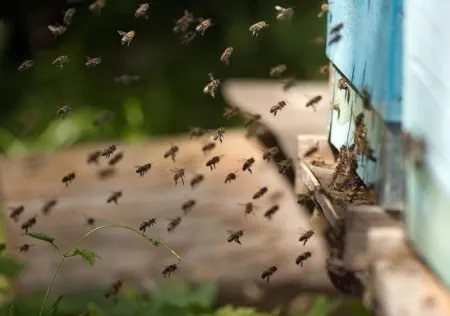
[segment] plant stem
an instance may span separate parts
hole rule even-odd
[[[45,306],[50,292],[53,285],[55,281],[56,277],[64,262],[66,258],[65,256],[61,256],[61,259],[54,273],[50,283],[46,291],[42,305],[40,311],[39,316],[42,316],[44,311]]]

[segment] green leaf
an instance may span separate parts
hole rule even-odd
[[[316,315],[324,316],[328,316],[332,314],[334,310],[338,308],[341,303],[341,299],[329,299],[324,296],[318,296],[314,302],[312,307],[309,310],[306,315],[307,316],[318,316]]]
[[[12,277],[16,276],[20,274],[24,268],[23,264],[13,259],[7,257],[1,256],[0,259],[0,275],[3,275],[8,277]]]
[[[189,296],[191,302],[195,303],[201,307],[207,309],[207,308],[211,308],[214,303],[218,290],[218,282],[214,281],[202,285],[199,287],[191,294]]]
[[[99,307],[96,305],[92,303],[89,303],[87,310],[89,316],[102,316],[106,315],[104,311]]]
[[[344,305],[347,306],[350,311],[351,309],[352,315],[357,316],[369,316],[373,314],[364,306],[362,300],[358,299],[349,299],[345,301]]]
[[[63,295],[60,295],[55,301],[52,305],[51,309],[50,316],[54,316],[57,315],[59,305],[63,297]]]
[[[87,249],[83,249],[75,248],[74,253],[75,257],[77,255],[84,259],[85,261],[91,265],[94,265],[96,260],[96,254],[92,251]]]
[[[28,233],[27,235],[33,238],[48,242],[52,244],[54,243],[55,238],[46,234],[42,233],[35,232],[33,233]]]
[[[161,243],[159,240],[155,239],[151,239],[152,244],[155,246],[159,246]]]

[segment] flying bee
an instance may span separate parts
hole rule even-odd
[[[263,160],[269,162],[273,159],[275,155],[277,155],[280,151],[278,147],[274,146],[275,147],[271,147],[265,150],[263,154]]]
[[[27,70],[34,66],[34,61],[32,60],[26,60],[22,62],[18,68],[18,71],[22,72],[23,71]]]
[[[292,159],[288,158],[278,163],[278,170],[280,174],[286,174],[287,171],[291,168],[293,164]]]
[[[272,219],[272,217],[279,209],[280,208],[279,205],[276,204],[271,207],[264,213],[264,217],[265,217],[270,220]]]
[[[151,227],[152,226],[156,224],[156,218],[150,218],[152,219],[142,222],[139,226],[139,231],[141,231],[144,235],[146,230],[146,229]]]
[[[149,3],[142,3],[144,4],[140,4],[138,8],[137,8],[135,12],[135,16],[136,18],[143,17],[146,19],[148,19],[147,10],[148,12],[149,7]]]
[[[220,79],[215,79],[212,73],[208,73],[208,74],[210,81],[204,88],[203,91],[204,94],[208,94],[213,98],[215,98],[216,93],[219,87],[221,82]]]
[[[256,123],[260,120],[261,120],[262,116],[259,114],[248,114],[245,116],[247,116],[246,120],[244,122],[244,127],[247,128]]]
[[[244,214],[246,216],[250,214],[254,214],[254,209],[255,211],[256,207],[252,202],[249,202],[245,203],[239,203],[237,204],[245,207]]]
[[[163,278],[167,278],[175,272],[178,268],[179,267],[175,264],[170,264],[172,265],[165,266],[162,272]]]
[[[309,251],[306,251],[298,256],[295,261],[298,266],[300,263],[301,268],[303,266],[303,262],[310,258],[312,255],[313,254]]]
[[[202,174],[198,174],[192,178],[190,182],[191,187],[194,188],[197,186],[204,180],[204,176]]]
[[[231,47],[227,47],[223,52],[220,57],[220,62],[224,63],[228,66],[230,63],[230,59],[232,54],[234,50],[234,48],[230,46]]]
[[[286,8],[276,5],[278,6],[275,6],[276,13],[277,11],[276,19],[280,21],[290,21],[292,18],[294,14],[294,10],[292,7]]]
[[[102,152],[101,150],[96,150],[90,153],[89,153],[86,160],[87,164],[89,164],[93,163],[98,164],[100,156],[101,156]]]
[[[337,24],[331,28],[329,34],[330,32],[330,36],[331,34],[335,34],[339,32],[343,29],[344,25],[343,23],[339,23]]]
[[[329,74],[329,70],[330,68],[328,64],[326,65],[321,66],[319,70],[320,74],[325,75]]]
[[[334,36],[329,40],[328,45],[332,45],[338,42],[342,39],[342,36],[339,34],[338,34]]]
[[[74,8],[68,8],[64,13],[63,19],[63,23],[67,26],[69,26],[71,23],[76,12],[76,9]]]
[[[19,248],[19,252],[21,253],[29,251],[30,248],[36,246],[34,245],[33,245],[25,243],[26,244],[22,244]]]
[[[252,35],[257,37],[259,36],[259,32],[264,29],[268,27],[269,25],[264,21],[260,21],[254,24],[249,27],[249,31],[253,34]]]
[[[73,172],[71,173],[70,173],[66,175],[62,178],[62,183],[64,183],[68,188],[69,183],[73,181],[76,177],[75,173]]]
[[[101,64],[102,60],[101,57],[92,57],[86,56],[87,61],[85,62],[85,66],[88,67],[93,67],[98,65]]]
[[[371,109],[371,96],[367,88],[364,87],[361,91],[363,101],[363,105],[364,109],[369,110]]]
[[[314,97],[309,100],[305,105],[305,107],[312,107],[316,112],[316,104],[320,102],[322,100],[322,96],[320,95],[318,95]]]
[[[120,152],[116,154],[108,161],[108,163],[111,167],[112,166],[116,165],[119,161],[123,159],[123,152]]]
[[[243,165],[242,167],[242,171],[249,171],[250,174],[252,174],[252,170],[251,169],[255,162],[255,159],[252,157],[249,158],[245,160]]]
[[[122,287],[123,286],[123,282],[122,280],[118,280],[118,281],[113,282],[109,287],[104,294],[105,298],[108,298],[112,296],[116,296]]]
[[[324,45],[325,43],[325,38],[321,36],[318,36],[310,40],[311,43],[317,45]]]
[[[260,188],[253,196],[254,201],[255,199],[259,199],[260,198],[267,193],[268,189],[267,187],[264,187]]]
[[[340,110],[339,103],[335,103],[337,104],[332,104],[330,107],[331,110],[337,111],[338,117],[339,119],[340,114]]]
[[[226,106],[224,110],[223,116],[228,119],[233,117],[239,114],[240,112],[239,108],[238,107],[230,106]]]
[[[182,168],[176,168],[172,170],[170,170],[173,174],[173,179],[175,183],[176,186],[177,184],[179,179],[180,181],[181,179],[183,186],[184,184],[185,170]]]
[[[101,156],[106,158],[108,159],[117,149],[117,145],[111,144],[113,145],[110,145],[102,151]]]
[[[169,157],[171,158],[173,162],[175,162],[176,156],[179,151],[179,147],[175,145],[172,145],[164,154],[164,156],[163,156],[165,159]]]
[[[152,165],[151,163],[147,163],[141,166],[135,166],[136,170],[135,172],[141,177],[142,177],[151,169]]]
[[[196,204],[198,202],[194,201],[196,200],[190,199],[188,200],[182,204],[181,208],[185,216],[186,215],[192,210],[192,209]]]
[[[48,25],[48,28],[54,37],[56,38],[62,35],[66,32],[66,27],[61,25],[62,26],[56,25]]]
[[[30,218],[21,225],[21,229],[25,231],[25,234],[27,234],[30,228],[31,229],[37,222],[37,215],[34,216]]]
[[[62,55],[53,60],[52,64],[55,65],[59,66],[61,69],[65,66],[63,65],[67,63],[70,61],[67,55]]]
[[[263,271],[261,275],[261,279],[266,279],[267,283],[269,283],[270,279],[271,276],[278,270],[276,266],[272,266]]]
[[[56,112],[57,116],[61,118],[65,118],[68,114],[72,112],[72,107],[69,105],[64,105],[59,108],[58,108]]]
[[[92,226],[95,225],[95,219],[91,217],[87,217],[89,218],[86,218],[86,223],[88,226]]]
[[[226,177],[224,183],[230,183],[235,180],[237,179],[237,175],[235,175],[239,172],[237,171],[236,171],[229,173]]]
[[[198,138],[202,137],[205,133],[205,132],[202,128],[198,127],[194,127],[192,128],[191,128],[189,133],[190,139],[197,138]]]
[[[190,31],[182,35],[180,40],[180,44],[185,45],[189,44],[190,43],[196,38],[197,34],[195,31]]]
[[[100,13],[103,8],[104,8],[106,4],[106,0],[94,0],[94,2],[89,6],[89,10],[98,13]]]
[[[170,221],[167,227],[167,231],[169,232],[173,232],[176,227],[181,223],[181,217],[179,216],[173,219],[170,219]]]
[[[226,134],[226,129],[223,127],[221,127],[217,129],[213,136],[213,139],[214,141],[219,140],[221,144],[222,143],[225,132]]]
[[[133,30],[126,32],[119,30],[117,31],[121,38],[121,45],[123,45],[127,44],[127,46],[130,46],[131,42],[135,36],[136,34],[134,30]]]
[[[50,199],[42,206],[41,211],[44,215],[45,215],[49,214],[52,209],[57,205],[57,200],[55,199]]]
[[[211,20],[212,19],[201,19],[201,22],[195,27],[195,31],[201,34],[202,37],[206,31],[211,27],[214,25]]]
[[[308,240],[314,235],[314,231],[312,230],[308,230],[300,236],[299,241],[299,242],[303,242],[303,246],[305,246]]]
[[[319,150],[319,141],[315,141],[315,143],[306,150],[303,155],[303,158],[309,157],[315,153]]]
[[[9,217],[15,221],[13,222],[18,222],[20,216],[24,211],[25,207],[22,205],[15,207],[10,207],[11,213]]]
[[[421,168],[424,163],[424,156],[426,148],[425,139],[413,136],[412,133],[404,132],[402,137],[404,144],[404,151],[407,156],[413,163],[416,168]]]
[[[112,167],[106,167],[108,168],[104,168],[100,169],[97,173],[97,177],[98,176],[100,180],[104,180],[113,176],[116,174],[116,169]]]
[[[291,78],[290,78],[283,83],[283,91],[287,91],[294,87],[296,84],[297,86],[297,79],[293,77]]]
[[[218,164],[220,162],[221,158],[221,156],[215,156],[213,157],[207,161],[205,165],[206,167],[210,167],[210,169],[211,171],[216,168],[216,164]]]
[[[270,113],[274,115],[275,117],[277,113],[277,112],[282,110],[287,104],[285,101],[279,101],[278,103],[270,108]]]
[[[329,5],[326,3],[322,3],[320,7],[320,11],[318,15],[318,18],[320,18],[326,14],[329,10]]]
[[[338,88],[341,90],[348,90],[349,87],[347,82],[344,78],[340,78],[338,82]]]
[[[115,191],[117,192],[113,192],[107,199],[106,202],[109,203],[113,202],[117,205],[118,204],[118,200],[121,196],[122,198],[123,193],[120,191]]]
[[[175,34],[180,33],[184,34],[185,33],[186,33],[190,26],[194,21],[194,17],[193,14],[186,10],[184,10],[184,15],[175,22],[175,26],[173,27],[173,31]]]
[[[241,245],[240,238],[244,235],[244,231],[243,230],[239,230],[235,231],[228,230],[229,236],[227,240],[229,243],[234,241],[240,245]]]
[[[269,72],[270,77],[279,77],[283,75],[286,71],[287,70],[287,66],[284,64],[279,64],[279,65],[272,67],[271,68]]]

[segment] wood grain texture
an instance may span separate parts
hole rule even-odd
[[[46,198],[56,198],[60,201],[49,216],[39,215],[35,231],[45,232],[56,237],[56,244],[65,249],[89,229],[85,226],[86,216],[97,218],[97,224],[118,223],[137,227],[143,220],[158,217],[157,225],[149,229],[148,235],[160,238],[183,257],[177,275],[193,283],[217,279],[226,282],[231,290],[240,293],[244,284],[255,284],[261,288],[260,271],[271,265],[277,265],[280,269],[271,281],[276,284],[296,283],[298,288],[332,288],[325,273],[325,253],[323,242],[318,238],[313,239],[306,248],[314,254],[302,269],[295,264],[295,257],[304,250],[298,242],[299,227],[309,228],[309,220],[297,205],[295,195],[273,165],[262,161],[262,150],[258,144],[245,138],[243,131],[229,131],[214,153],[224,155],[222,160],[212,172],[204,165],[207,159],[201,152],[202,141],[189,140],[185,137],[155,140],[148,143],[130,145],[119,143],[118,148],[124,152],[124,159],[118,164],[117,175],[101,182],[97,177],[98,166],[86,165],[86,156],[90,151],[108,144],[85,145],[65,151],[31,156],[14,159],[2,158],[0,162],[1,173],[0,180],[4,206],[25,205],[24,219],[38,213]],[[104,285],[119,277],[138,286],[148,288],[161,277],[162,266],[177,262],[165,249],[152,247],[143,239],[127,231],[113,229],[100,231],[80,245],[93,250],[101,257],[93,268],[77,258],[68,260],[57,279],[55,292],[65,292],[86,285]],[[6,218],[7,241],[14,256],[26,262],[28,268],[18,281],[18,293],[28,293],[46,286],[58,262],[58,256],[49,245],[22,236],[18,225]],[[188,184],[175,186],[168,169],[175,166],[186,168],[188,182],[197,171],[205,174],[205,182],[193,190]],[[168,219],[182,214],[181,204],[190,198],[196,199],[198,203],[172,234],[166,231]],[[265,184],[270,190],[257,204],[256,215],[244,216],[244,207],[237,204],[250,201],[253,194]],[[240,172],[234,184],[224,184],[226,175],[241,168],[242,160],[254,156],[256,161],[252,174]],[[226,242],[228,230],[245,229],[242,245]],[[176,164],[161,156],[173,143],[181,148]],[[114,190],[123,190],[123,195],[118,205],[106,204],[106,198]],[[136,174],[134,165],[153,162],[152,168],[142,179]],[[275,203],[279,203],[280,210],[270,222],[262,214]],[[66,188],[61,182],[61,176],[74,170],[78,177]],[[37,245],[27,253],[19,255],[15,247],[26,241]],[[7,218],[7,208],[3,206],[3,216]]]
[[[328,14],[327,35],[336,24],[343,23],[344,27],[340,32],[342,38],[337,44],[329,45],[330,35],[328,35],[326,53],[329,58],[360,93],[365,86],[371,95],[375,109],[386,122],[400,122],[402,113],[402,60],[403,56],[402,47],[403,34],[402,30],[403,18],[403,0],[377,0],[365,1],[343,0],[330,2],[330,10]]]

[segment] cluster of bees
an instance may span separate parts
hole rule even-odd
[[[173,31],[180,39],[180,43],[186,45],[193,42],[198,36],[203,37],[211,27],[216,24],[209,18],[197,18],[190,12],[185,10],[183,15],[174,22]],[[114,174],[114,166],[122,160],[124,152],[118,151],[118,145],[113,144],[87,154],[86,164],[98,164],[100,159],[104,159],[108,161],[109,168],[103,169],[98,173],[102,179]],[[354,151],[364,150],[364,142],[360,140],[360,144],[351,148],[341,148],[340,160],[333,179],[336,184],[339,177],[344,178],[339,185],[354,181],[349,175],[355,168],[353,160],[349,158]],[[261,126],[261,114],[244,112],[239,107],[227,106],[224,111],[223,116],[227,119],[241,114],[245,118],[244,126],[248,131],[249,136],[254,135]],[[63,25],[49,25],[48,30],[56,37],[62,36],[71,24],[76,12],[76,8],[70,8],[64,12]],[[270,77],[284,80],[283,90],[287,90],[295,85],[295,78],[286,78],[287,65],[281,64],[270,68],[268,73]],[[225,128],[221,127],[216,130],[209,141],[202,146],[203,153],[208,154],[217,147],[217,141],[222,143],[226,133]],[[251,157],[244,160],[240,169],[230,173],[224,178],[224,183],[229,183],[236,180],[238,172],[247,172],[252,174],[252,168],[256,162],[255,158]],[[209,81],[202,90],[205,95],[215,98],[222,80],[209,73]],[[293,7],[285,8],[277,5],[274,12],[276,20],[286,22],[291,21],[294,15]],[[244,215],[252,214],[256,208],[253,201],[260,198],[268,192],[268,188],[264,186],[254,193],[252,201],[240,205],[244,207]],[[252,36],[259,38],[263,32],[271,25],[263,20],[250,25],[248,30]],[[136,32],[132,30],[125,31],[117,30],[121,46],[130,46],[136,36]],[[185,168],[175,168],[171,170],[174,183],[184,185],[186,173]],[[219,55],[219,62],[228,66],[235,51],[233,47],[229,46]],[[141,18],[148,19],[147,11],[151,8],[149,3],[139,4],[134,14],[135,18]],[[340,32],[344,24],[338,24],[331,29],[329,45],[338,42],[341,38]],[[240,245],[244,230],[228,231],[227,243],[235,242]],[[165,159],[170,159],[175,162],[180,149],[177,145],[173,145],[161,156]],[[134,168],[138,177],[143,177],[151,170],[153,163],[147,162]],[[280,151],[277,147],[272,147],[265,150],[262,157],[264,161],[271,162]],[[120,280],[111,285],[105,293],[105,297],[115,297],[124,282]],[[221,161],[223,155],[215,155],[206,161],[205,166],[212,172]],[[37,214],[23,222],[21,228],[26,235],[37,222]],[[287,106],[287,101],[282,100],[270,107],[269,113],[275,116]],[[144,234],[158,221],[155,217],[142,222],[139,226],[139,230]],[[17,223],[24,210],[24,205],[11,208],[10,218]],[[41,211],[43,215],[48,215],[57,204],[57,199],[51,199],[43,205]],[[57,116],[63,119],[72,112],[72,106],[63,104],[56,112]],[[106,6],[106,0],[96,0],[88,7],[92,11],[98,13]],[[276,266],[270,266],[261,273],[261,279],[269,281],[272,275],[279,270]],[[194,208],[197,203],[194,199],[190,199],[180,206],[185,216]],[[167,231],[172,232],[179,226],[183,218],[179,216],[170,220],[167,226]],[[63,69],[65,64],[71,61],[67,55],[62,55],[53,60],[54,65]],[[316,106],[322,99],[322,95],[316,95],[306,102],[305,107],[316,110]],[[278,164],[279,173],[286,173],[293,163],[291,159],[286,159]],[[306,251],[297,256],[295,263],[300,266],[313,255],[310,251]],[[177,264],[172,264],[165,267],[161,272],[164,278],[168,277],[174,273],[178,268]],[[195,174],[189,183],[192,188],[198,187],[205,178],[203,174]],[[280,209],[280,205],[274,204],[263,214],[269,221]],[[116,191],[106,198],[106,203],[117,203],[124,193],[120,191]],[[67,188],[76,178],[76,173],[72,172],[63,176],[61,181]],[[101,57],[87,57],[85,67],[93,67],[99,65],[102,61]],[[92,122],[97,126],[105,123],[111,117],[111,113],[103,113]],[[197,127],[190,130],[190,138],[201,138],[207,131]],[[299,241],[305,245],[314,234],[313,230],[308,230],[300,236]],[[18,67],[18,71],[24,71],[34,66],[34,60],[26,60]],[[125,75],[115,79],[124,83],[136,81],[140,77],[130,77]],[[324,3],[320,7],[320,12],[318,17],[322,17],[328,10],[328,4]],[[32,245],[23,243],[20,247],[20,252],[27,252]],[[320,68],[320,74],[328,74],[330,68],[326,65]],[[312,41],[317,44],[324,45],[324,39],[319,37]],[[89,226],[95,225],[95,218],[87,218],[86,221]],[[310,155],[318,150],[314,145],[306,155]],[[358,134],[358,139],[362,139],[362,135]]]

